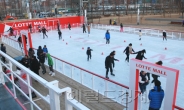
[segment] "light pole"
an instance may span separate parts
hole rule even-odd
[[[137,25],[139,25],[140,20],[140,16],[139,15],[140,11],[139,6],[137,1],[137,10],[138,8],[137,13]]]

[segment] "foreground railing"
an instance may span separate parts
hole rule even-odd
[[[63,94],[61,93],[65,93],[65,110],[71,110],[74,108],[73,107],[78,110],[90,110],[84,106],[80,103],[71,97],[72,92],[71,89],[72,88],[67,87],[62,89],[58,88],[58,81],[53,81],[49,82],[37,75],[27,68],[6,54],[1,51],[0,50],[0,55],[6,59],[6,63],[2,63],[4,62],[0,61],[0,83],[2,83],[8,90],[21,106],[24,110],[28,109],[29,110],[42,110],[41,106],[40,108],[40,103],[44,105],[48,105],[49,109],[52,110],[60,110],[60,96]],[[39,87],[35,87],[31,85],[34,79]],[[38,92],[41,90],[37,89],[42,87],[43,89],[44,87],[44,93]],[[15,66],[19,68],[19,70],[13,70],[13,66]],[[5,67],[6,69],[7,67],[7,71],[3,71]],[[45,92],[47,94],[49,95],[45,96],[44,96]],[[33,97],[34,99],[37,95],[37,99],[34,100]],[[39,99],[39,103],[35,102]]]
[[[133,34],[137,34],[137,35],[139,34],[139,30],[141,30],[142,34],[142,35],[151,36],[158,37],[162,37],[163,30],[156,29],[146,28],[129,27],[128,27],[127,26],[123,27],[123,32]],[[120,26],[115,25],[111,25],[97,24],[91,24],[91,28],[98,29],[107,30],[120,32]],[[167,36],[169,38],[180,40],[184,40],[184,34],[183,32],[175,31],[166,30]]]
[[[108,99],[114,100],[114,101],[126,106],[127,108],[127,98],[126,94],[129,88],[129,87],[114,81],[106,79],[105,77],[99,75],[89,71],[83,68],[77,66],[65,61],[53,56],[52,57],[52,58],[54,62],[54,70],[58,71],[59,73],[64,75],[74,80],[83,85],[88,87],[93,90],[107,97],[112,97]],[[18,42],[12,39],[5,36],[2,36],[2,40],[4,43],[14,46],[12,45],[16,45],[16,46],[12,48],[14,48],[20,51],[20,49],[17,49]],[[35,55],[37,55],[36,52],[37,52],[35,48]],[[13,43],[15,44],[9,44],[9,42]],[[177,106],[175,108],[180,110]],[[47,60],[45,64],[47,65]],[[124,99],[126,100],[123,100]]]

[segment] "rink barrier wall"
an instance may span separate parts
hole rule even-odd
[[[60,25],[62,25],[67,24],[67,26],[69,22],[70,24],[79,23],[83,23],[83,16],[70,16],[72,17],[67,17],[51,18],[35,19],[26,20],[12,21],[8,21],[1,23],[0,24],[0,33],[3,33],[9,29],[9,28],[4,29],[6,28],[2,25],[7,25],[13,27],[14,30],[17,30],[17,28],[20,30],[26,30],[30,29],[28,27],[30,23],[32,25],[32,29],[34,29],[38,28],[38,26],[39,24],[42,28],[43,26],[47,28],[48,27],[57,27],[57,23],[58,21]],[[72,24],[71,27],[73,27]]]
[[[131,34],[135,34],[139,35],[139,30],[141,30],[142,34],[142,36],[146,35],[147,36],[159,37],[163,37],[163,30],[151,28],[141,28],[128,26],[124,26],[123,28],[123,32]],[[120,26],[115,25],[111,25],[97,24],[91,24],[91,28],[96,29],[106,30],[120,32]],[[178,40],[182,40],[183,42],[184,38],[184,32],[174,31],[169,30],[165,30],[167,34],[167,38],[175,39]]]
[[[89,71],[75,65],[65,61],[53,56],[50,56],[53,58],[54,64],[53,68],[60,73],[63,74],[68,77],[71,78],[76,81],[80,83],[85,86],[89,87],[90,89],[94,90],[107,97],[108,97],[108,93],[106,93],[103,91],[98,91],[95,87],[95,77],[97,77],[101,79],[102,80],[102,79],[104,80],[100,82],[99,83],[98,85],[104,85],[104,90],[108,90],[108,88],[111,88],[112,90],[113,86],[117,86],[119,86],[121,91],[125,91],[127,92],[129,88],[128,86],[121,84],[115,81],[113,81],[104,77]],[[18,50],[18,51],[22,51],[21,50],[17,41],[7,36],[3,36],[2,39],[3,42]],[[84,76],[88,74],[82,73],[82,71],[90,74],[91,75],[92,75],[90,79],[92,80],[91,84],[88,83],[88,85],[84,84]],[[80,75],[80,80],[74,79],[74,71],[75,69],[79,69],[80,70],[78,75]],[[113,101],[115,101],[123,105],[125,105],[123,101],[121,101],[118,99],[117,99]],[[175,108],[179,110],[183,110],[183,109],[175,105]],[[112,93],[109,95],[113,96],[118,93],[116,91],[115,94],[112,95]],[[78,24],[78,27],[81,27],[82,25],[83,24]],[[119,95],[123,95],[126,93],[121,93],[123,94],[117,94]],[[48,65],[46,60],[45,65]],[[88,78],[87,82],[91,81]],[[35,51],[35,56],[37,52],[38,51]],[[65,68],[71,68],[68,70]],[[108,87],[107,85],[111,85],[111,87],[110,86]],[[66,69],[67,72],[65,72],[65,69]],[[112,84],[113,84],[115,85],[112,86]],[[91,87],[89,86],[90,84],[91,86]],[[120,96],[115,96],[118,97]],[[101,87],[100,89],[102,89]],[[102,83],[103,81],[103,84]]]

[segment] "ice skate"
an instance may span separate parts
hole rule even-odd
[[[115,76],[115,74],[111,73],[112,76]]]
[[[55,75],[54,71],[51,75],[51,76],[55,76]]]
[[[49,74],[50,76],[52,73],[52,71],[50,71]]]

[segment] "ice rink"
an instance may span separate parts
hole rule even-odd
[[[115,58],[120,61],[115,61],[115,67],[113,72],[116,76],[111,76],[109,72],[109,77],[110,79],[125,85],[129,86],[129,72],[130,66],[125,60],[126,56],[123,52],[126,47],[127,47],[129,43],[133,44],[133,48],[136,52],[146,48],[146,52],[145,56],[147,59],[143,60],[154,63],[160,60],[164,61],[163,62],[163,66],[174,68],[180,70],[176,104],[177,105],[184,108],[183,102],[184,98],[184,57],[183,59],[184,51],[183,49],[184,45],[184,41],[168,39],[168,41],[163,41],[161,37],[142,36],[142,40],[139,40],[139,36],[135,34],[122,33],[110,31],[111,38],[110,40],[110,44],[106,44],[105,36],[106,30],[91,29],[91,34],[90,32],[89,38],[87,33],[83,33],[81,28],[73,28],[72,30],[64,29],[62,31],[62,40],[59,40],[57,31],[48,31],[48,38],[43,39],[43,35],[38,33],[32,34],[32,40],[34,49],[39,47],[37,46],[42,46],[46,45],[50,54],[61,59],[83,68],[100,75],[105,77],[106,70],[105,67],[105,59],[114,49],[116,52]],[[92,59],[88,62],[86,52],[87,47],[93,48],[92,55]],[[163,90],[165,86],[165,78],[159,78],[162,82]],[[136,54],[132,54],[129,59],[135,58]],[[150,84],[147,89],[150,89]],[[168,90],[164,92],[169,92]],[[164,49],[167,48],[167,50]],[[151,79],[152,81],[152,76]]]

